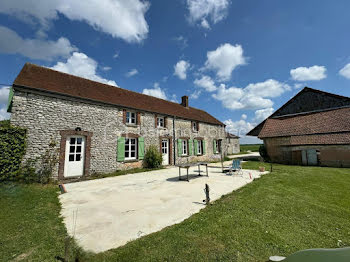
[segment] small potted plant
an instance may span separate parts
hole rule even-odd
[[[265,172],[265,167],[263,166],[259,166],[259,172]]]

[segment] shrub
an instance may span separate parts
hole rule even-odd
[[[54,169],[59,160],[59,153],[56,147],[56,142],[52,140],[51,141],[48,148],[41,156],[34,159],[30,159],[26,160],[24,164],[20,168],[16,175],[15,180],[28,183],[38,183],[45,184],[49,183],[52,179]]]
[[[162,154],[159,152],[157,147],[153,145],[151,145],[147,150],[145,154],[143,162],[143,166],[146,168],[158,168],[162,166]]]
[[[262,157],[265,162],[269,162],[270,161],[270,157],[268,155],[267,150],[265,146],[266,145],[261,145],[259,148],[259,153],[261,157]]]
[[[11,126],[9,120],[0,122],[0,176],[0,181],[9,180],[15,180],[22,161],[23,157],[25,153],[26,145],[26,130],[18,127]]]
[[[42,183],[43,184],[49,183],[51,181],[56,164],[59,162],[59,150],[56,146],[56,142],[53,140],[51,140],[48,148],[41,156],[39,159],[40,165],[40,167],[37,173],[38,175],[38,182]]]

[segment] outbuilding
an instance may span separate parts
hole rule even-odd
[[[329,93],[309,88],[305,88],[264,121],[247,134],[257,136],[264,141],[268,156],[274,162],[287,164],[306,165],[314,165],[338,167],[350,167],[350,98]]]

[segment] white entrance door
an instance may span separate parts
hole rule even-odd
[[[85,146],[85,137],[83,136],[69,136],[71,137],[67,137],[66,144],[65,160],[64,177],[68,177],[81,176],[83,175],[84,164]]]
[[[167,139],[162,139],[161,146],[162,151],[163,163],[161,164],[165,165],[169,165],[169,140]]]

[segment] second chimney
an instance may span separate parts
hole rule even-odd
[[[188,103],[188,96],[182,96],[182,100],[181,105],[187,108],[189,106]]]

